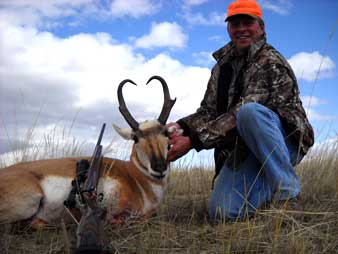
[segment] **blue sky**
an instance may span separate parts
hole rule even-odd
[[[210,54],[229,41],[224,21],[229,1],[207,0],[181,0],[167,1],[137,0],[44,0],[1,0],[0,5],[0,135],[0,154],[16,149],[15,144],[21,144],[33,126],[36,140],[53,131],[56,125],[71,129],[71,135],[90,142],[95,140],[102,122],[127,126],[118,112],[116,101],[116,89],[119,82],[128,77],[139,84],[138,88],[125,87],[126,101],[137,120],[154,119],[159,113],[162,103],[161,88],[154,82],[150,88],[143,85],[151,75],[160,75],[167,80],[172,96],[178,98],[169,120],[173,121],[195,111],[201,100],[214,62]],[[338,75],[337,71],[338,57],[338,1],[332,0],[317,1],[313,0],[261,0],[257,2],[262,6],[268,42],[281,52],[293,67],[297,77],[303,101],[316,134],[317,143],[338,137]],[[113,130],[109,130],[104,137],[107,144],[114,135]]]

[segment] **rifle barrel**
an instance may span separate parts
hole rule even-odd
[[[101,143],[103,135],[106,125],[106,124],[105,122],[102,126],[98,140],[96,146],[99,146]]]
[[[96,189],[100,165],[101,158],[102,152],[102,147],[101,143],[106,124],[105,122],[102,126],[98,140],[93,153],[88,171],[87,179],[85,182],[84,187],[84,191],[91,191],[95,189]]]

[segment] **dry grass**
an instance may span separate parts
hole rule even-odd
[[[302,185],[302,204],[305,209],[302,219],[294,219],[292,215],[286,211],[270,210],[258,213],[256,217],[248,221],[231,223],[221,223],[217,225],[210,225],[206,218],[206,209],[213,175],[213,171],[205,168],[176,169],[172,170],[169,189],[164,201],[155,216],[147,221],[132,225],[113,229],[107,225],[106,229],[112,253],[271,253],[281,254],[294,253],[338,253],[338,218],[337,177],[337,150],[331,146],[330,150],[310,155],[297,169]],[[61,227],[52,227],[40,232],[15,232],[7,225],[2,225],[1,232],[0,253],[66,253],[64,237]],[[69,228],[69,234],[74,236],[74,225]]]
[[[2,168],[12,164],[27,161],[32,161],[42,159],[56,158],[67,157],[84,156],[88,143],[85,141],[79,141],[78,139],[71,135],[71,129],[60,125],[56,125],[43,133],[43,136],[36,138],[36,129],[32,128],[28,130],[23,138],[15,138],[13,139],[21,141],[17,143],[12,143],[12,139],[8,137],[8,143],[11,151],[0,157],[0,168]],[[7,132],[6,128],[3,129]]]

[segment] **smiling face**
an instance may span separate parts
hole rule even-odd
[[[264,23],[260,22],[256,19],[248,15],[235,15],[228,20],[228,33],[238,52],[241,53],[245,51],[249,48],[251,44],[256,42],[264,33]]]

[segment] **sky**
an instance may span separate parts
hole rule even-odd
[[[125,149],[128,154],[128,145],[123,145],[110,126],[114,123],[122,127],[128,127],[119,112],[116,93],[118,84],[125,79],[131,79],[139,85],[125,84],[124,95],[128,107],[138,122],[158,118],[163,102],[163,96],[160,84],[156,80],[145,86],[146,81],[153,75],[160,75],[167,81],[172,98],[178,98],[168,121],[174,121],[196,111],[202,100],[214,61],[210,54],[229,42],[225,21],[226,9],[231,1],[207,0],[71,0],[0,0],[0,155],[22,148],[27,139],[36,144],[56,139],[67,145],[75,140],[88,143],[95,143],[102,123],[106,122],[108,127],[102,142],[106,145],[112,141],[114,152]],[[291,65],[297,77],[302,100],[310,121],[314,128],[317,144],[337,138],[338,128],[338,75],[337,71],[338,57],[338,0],[257,0],[262,8],[268,42],[284,55]]]

